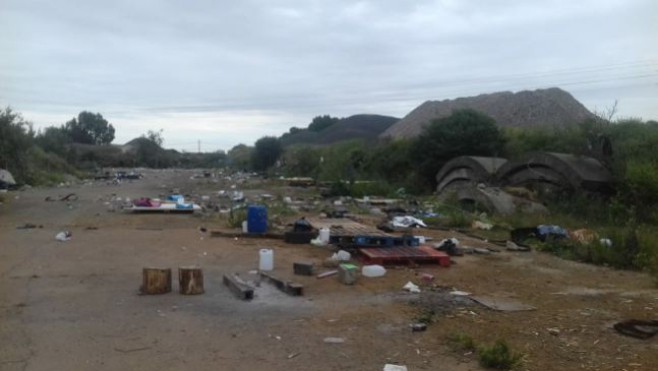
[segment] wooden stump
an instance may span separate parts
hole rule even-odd
[[[163,268],[145,267],[143,270],[143,282],[140,288],[140,293],[151,295],[171,292],[172,288],[172,277],[170,268]]]
[[[194,266],[189,266],[185,267],[179,267],[179,275],[180,293],[184,295],[191,295],[202,294],[204,293],[203,280],[203,274],[201,268]]]

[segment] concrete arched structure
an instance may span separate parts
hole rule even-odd
[[[509,161],[499,168],[497,174],[497,184],[501,186],[523,187],[570,191],[582,190],[593,192],[607,193],[611,190],[612,175],[599,161],[594,158],[561,153],[541,152],[530,153],[515,161]]]
[[[437,183],[437,192],[440,193],[447,189],[458,189],[463,187],[480,183],[489,183],[495,179],[495,175],[498,169],[506,163],[506,159],[494,157],[462,156],[453,159],[448,162],[441,168],[436,177]]]

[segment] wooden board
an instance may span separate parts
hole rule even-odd
[[[487,296],[480,295],[478,296],[470,296],[471,299],[487,307],[487,308],[499,311],[511,312],[518,311],[529,311],[536,310],[536,308],[532,306],[523,303],[511,298]]]

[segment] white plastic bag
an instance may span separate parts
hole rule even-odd
[[[59,232],[55,237],[56,240],[62,242],[68,241],[71,239],[71,235],[72,235],[70,231],[61,231],[63,232]]]
[[[411,282],[410,281],[408,282],[403,287],[403,289],[408,291],[411,293],[419,293],[421,292],[419,287]]]
[[[351,254],[348,252],[343,250],[339,250],[338,252],[333,254],[331,258],[332,260],[337,261],[349,261],[351,258]]]

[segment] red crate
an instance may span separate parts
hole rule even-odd
[[[446,253],[435,250],[428,246],[413,247],[405,246],[395,246],[397,247],[375,248],[362,248],[358,251],[363,255],[364,259],[367,264],[391,265],[414,263],[423,263],[438,264],[443,267],[450,267],[450,258]]]

